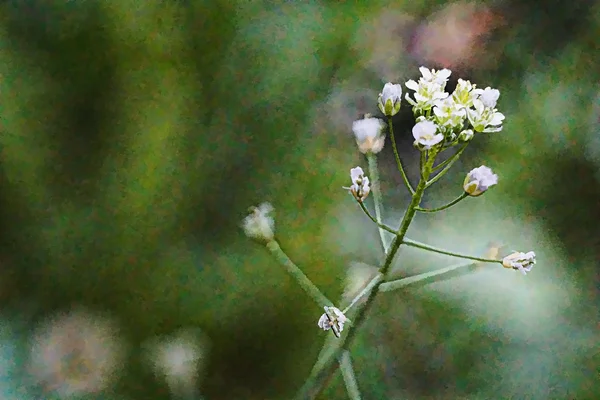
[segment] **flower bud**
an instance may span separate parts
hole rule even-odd
[[[357,201],[362,202],[367,197],[370,192],[370,182],[368,177],[364,176],[364,171],[359,167],[354,167],[350,172],[352,183],[351,187],[347,188],[350,191]]]
[[[274,219],[269,215],[273,210],[272,204],[264,202],[258,207],[250,207],[250,214],[242,221],[242,228],[247,236],[260,241],[270,242],[274,237]]]
[[[385,140],[385,136],[382,131],[385,124],[380,119],[367,117],[363,119],[354,121],[352,129],[356,139],[356,141],[360,151],[365,154],[370,152],[375,154],[381,151],[384,145]]]
[[[396,115],[399,111],[401,106],[402,86],[399,84],[386,83],[382,91],[379,95],[378,102],[378,106],[383,114],[389,117]]]
[[[527,253],[519,252],[514,252],[503,259],[502,264],[504,268],[519,270],[525,275],[528,271],[529,273],[536,262],[536,258],[535,252],[531,251]]]
[[[464,189],[467,194],[474,197],[479,196],[485,192],[488,188],[496,184],[497,184],[498,179],[497,175],[493,173],[491,169],[485,166],[481,166],[470,171],[467,175],[464,181]]]
[[[324,308],[325,312],[320,318],[318,322],[318,327],[326,331],[331,329],[335,336],[339,338],[346,322],[350,322],[347,318],[338,308],[334,307],[329,307],[325,306]]]
[[[459,141],[463,142],[467,142],[471,140],[473,138],[474,134],[473,130],[469,129],[468,129],[461,131],[458,137]]]

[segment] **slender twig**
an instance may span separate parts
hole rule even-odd
[[[378,226],[382,223],[382,205],[379,175],[376,156],[372,153],[368,152],[367,156],[369,168],[369,174],[371,181],[371,187],[373,194],[374,205],[378,230],[380,237],[382,247],[385,255],[387,251],[388,245],[386,236],[383,229]]]
[[[432,246],[409,239],[404,237],[402,243],[408,246],[418,248],[432,252],[442,254],[459,258],[466,259],[483,262],[494,263],[498,263],[502,264],[502,260],[492,259],[486,258],[467,255],[450,251]]]
[[[347,350],[359,331],[360,325],[364,322],[365,318],[373,304],[378,292],[377,290],[372,290],[365,301],[359,309],[356,315],[353,319],[353,327],[348,332],[346,336],[340,339],[342,343],[336,350],[331,352],[326,359],[323,360],[318,368],[314,369],[303,385],[295,398],[298,400],[311,400],[316,398],[320,394],[336,371],[337,367],[336,361],[343,350]],[[414,217],[423,196],[428,178],[431,173],[431,169],[435,159],[435,153],[426,162],[422,172],[422,178],[417,187],[410,203],[403,217],[397,234],[392,241],[384,262],[380,269],[380,273],[386,278],[391,268],[392,263]]]
[[[466,149],[466,145],[465,144],[462,148],[457,151],[454,155],[450,157],[450,161],[447,160],[445,162],[447,161],[447,163],[443,169],[435,176],[430,180],[426,183],[426,188],[428,188],[444,176],[445,174],[459,158],[462,152]]]
[[[448,163],[453,162],[454,159],[460,156],[468,144],[469,143],[466,143],[462,145],[457,152],[450,156],[445,160],[434,167],[433,167],[432,171],[435,172],[442,168],[444,168]]]
[[[360,293],[356,295],[350,303],[350,304],[341,312],[345,314],[357,303],[366,295],[370,293],[373,289],[375,287],[381,282],[383,278],[382,274],[378,273],[363,289]]]
[[[468,263],[463,263],[439,269],[435,271],[424,273],[418,275],[382,283],[377,289],[381,292],[386,292],[395,290],[407,287],[425,280],[433,280],[433,278],[448,274],[464,268],[468,268],[478,264],[473,262]]]
[[[468,197],[468,193],[463,192],[463,193],[452,201],[445,205],[437,208],[429,209],[418,207],[416,209],[417,211],[427,213],[431,213],[441,211],[449,208],[456,204],[465,198]]]
[[[348,350],[343,350],[339,357],[340,368],[342,375],[347,391],[350,400],[360,400],[361,396],[358,385],[357,380],[353,368],[350,354]]]
[[[333,304],[292,261],[284,252],[276,241],[274,240],[268,242],[266,246],[275,258],[286,270],[300,285],[313,300],[318,303],[321,307],[326,306],[332,306]]]
[[[388,120],[389,132],[392,144],[392,146],[398,169],[402,176],[404,182],[411,195],[414,195],[415,191],[412,187],[402,164],[398,151],[395,139],[393,128],[392,117],[389,117]]]
[[[377,221],[375,217],[370,213],[366,207],[363,202],[359,202],[357,201],[364,213],[380,228],[394,234],[394,235],[397,234],[397,231],[390,227]]]

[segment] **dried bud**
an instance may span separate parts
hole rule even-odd
[[[503,259],[502,264],[505,268],[517,270],[521,271],[525,276],[527,272],[530,272],[533,266],[536,262],[536,258],[535,252],[531,251],[527,253],[519,252],[514,252]]]
[[[351,169],[350,174],[352,182],[351,187],[347,188],[357,201],[362,202],[368,195],[370,191],[370,182],[368,177],[364,176],[364,172],[361,167],[356,167]]]
[[[338,308],[334,307],[329,307],[325,306],[324,308],[325,312],[320,318],[318,322],[318,326],[322,329],[326,331],[331,329],[335,336],[339,338],[344,327],[344,324],[349,321],[346,317]]]
[[[257,240],[269,242],[274,239],[274,219],[269,215],[273,210],[272,204],[264,202],[258,207],[250,207],[250,214],[242,221],[242,228],[247,236]]]

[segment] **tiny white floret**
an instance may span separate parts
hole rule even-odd
[[[479,196],[489,189],[492,186],[496,185],[498,181],[498,176],[492,172],[490,168],[486,166],[481,166],[470,171],[465,178],[463,186],[466,193],[470,196],[474,197]]]
[[[437,132],[438,128],[436,124],[431,121],[425,120],[420,122],[419,122],[413,127],[412,131],[416,146],[423,150],[427,150],[431,148],[441,142],[444,138],[443,134]]]

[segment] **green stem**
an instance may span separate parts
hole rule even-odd
[[[333,306],[333,304],[292,261],[280,247],[278,243],[274,240],[268,242],[266,246],[275,258],[299,284],[313,300],[321,306]]]
[[[483,262],[493,263],[497,263],[502,264],[502,260],[492,259],[473,256],[466,255],[442,249],[422,243],[406,238],[404,238],[402,242],[406,245],[412,247],[418,248],[432,252],[442,254],[459,258],[466,259]]]
[[[361,396],[355,374],[353,368],[350,354],[348,350],[343,350],[339,357],[339,361],[343,379],[347,390],[348,395],[351,400],[360,400]]]
[[[346,314],[353,306],[361,300],[364,296],[372,291],[374,287],[375,287],[381,282],[383,278],[382,274],[378,273],[363,289],[359,294],[355,296],[348,306],[341,312]]]
[[[300,390],[295,399],[300,400],[308,400],[315,399],[322,391],[327,383],[336,371],[336,361],[342,351],[348,349],[354,339],[359,331],[360,326],[364,321],[366,316],[373,305],[378,292],[377,290],[372,290],[369,294],[364,304],[359,308],[352,327],[343,339],[343,343],[334,351],[331,352],[327,358],[323,360],[319,367],[312,372]],[[403,217],[398,231],[392,242],[380,272],[385,279],[391,269],[392,263],[399,248],[402,243],[416,212],[416,207],[418,207],[422,199],[431,170],[433,164],[435,160],[435,153],[426,162],[422,172],[423,176],[418,185],[413,196],[410,204]]]
[[[397,231],[390,227],[377,221],[375,217],[370,213],[366,207],[363,202],[359,202],[357,201],[364,213],[380,228],[384,230],[394,234],[394,235],[397,234]]]
[[[419,207],[416,208],[417,211],[427,213],[431,213],[441,211],[449,208],[456,204],[465,198],[468,197],[468,193],[463,192],[462,194],[449,203],[443,206],[436,208],[431,209],[427,209]]]
[[[446,160],[447,163],[443,169],[434,177],[429,181],[427,183],[426,188],[428,188],[444,176],[446,173],[459,158],[462,153],[466,148],[466,145],[463,145],[463,147],[457,151],[457,153],[450,157],[450,161]]]
[[[413,276],[396,280],[385,282],[378,286],[378,292],[386,292],[404,288],[425,280],[434,280],[434,278],[465,268],[469,268],[477,264],[469,261],[469,263],[463,263],[451,266],[434,271]]]
[[[446,165],[454,160],[459,157],[466,147],[468,143],[465,143],[456,153],[452,155],[442,162],[434,167],[433,167],[432,171],[435,172],[442,168],[444,168]]]
[[[398,152],[393,129],[392,117],[389,117],[388,120],[389,131],[393,150],[395,157],[398,169],[402,176],[404,182],[411,195],[414,195],[415,191],[412,187],[408,178],[406,174],[403,166]]]
[[[382,223],[382,208],[381,193],[379,181],[379,176],[376,156],[372,153],[368,152],[367,156],[369,168],[369,174],[371,181],[371,188],[373,193],[374,205],[375,209],[376,219],[378,226]],[[380,227],[378,230],[380,237],[381,243],[384,253],[388,252],[387,251],[388,245],[384,230]]]

